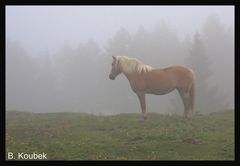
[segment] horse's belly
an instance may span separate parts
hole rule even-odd
[[[156,69],[155,73],[149,73],[149,75],[146,75],[145,82],[145,92],[151,94],[159,95],[163,95],[168,93],[174,90],[176,87],[178,80],[176,79],[174,74],[170,73],[160,72],[157,70]]]
[[[169,93],[175,89],[175,86],[174,88],[160,89],[150,89],[146,90],[146,93],[151,94],[159,95],[163,95]]]

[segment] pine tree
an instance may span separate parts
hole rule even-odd
[[[204,113],[211,112],[220,111],[226,108],[227,104],[225,98],[225,96],[219,95],[219,90],[215,83],[215,85],[211,85],[209,81],[212,77],[214,73],[212,69],[212,61],[208,56],[201,38],[200,39],[200,34],[196,33],[193,40],[192,44],[191,44],[189,53],[187,58],[186,61],[187,66],[193,69],[196,75],[195,86],[195,101],[194,112]],[[180,97],[176,90],[175,94],[171,94],[174,96],[170,99],[170,104],[168,108],[170,112],[179,113],[181,112],[178,110],[183,110],[184,108]]]
[[[208,55],[207,55],[202,41],[199,34],[197,32],[194,37],[194,40],[190,51],[190,55],[187,59],[187,63],[189,67],[193,69],[196,75],[195,88],[195,111],[198,111],[202,113],[219,111],[224,109],[226,106],[225,97],[220,95],[219,95],[217,86],[216,85],[212,86],[209,84],[209,80],[213,75],[214,74],[211,67],[212,66],[212,62]]]
[[[107,54],[111,56],[116,55],[125,55],[129,54],[129,52],[131,41],[131,37],[127,30],[124,28],[120,28],[112,39],[109,40],[108,48],[107,46],[105,49]]]
[[[201,29],[202,35],[202,40],[206,51],[213,61],[212,68],[214,71],[218,71],[211,77],[210,82],[213,83],[217,83],[219,90],[226,95],[226,99],[229,104],[229,107],[233,108],[234,106],[234,30],[233,26],[228,27],[224,24],[223,23],[218,15],[213,13],[208,16],[206,20]]]
[[[36,80],[35,80],[37,73],[37,64],[34,59],[30,54],[23,46],[20,42],[17,42],[7,39],[6,44],[6,108],[12,110],[14,110],[35,111],[34,107],[35,109],[34,101],[36,101],[35,96],[36,98],[35,92],[37,87],[36,86]]]

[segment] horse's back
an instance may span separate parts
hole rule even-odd
[[[174,73],[175,75],[179,75],[184,77],[186,76],[190,76],[194,75],[194,73],[192,69],[188,67],[180,65],[172,65],[174,66],[169,66],[169,67],[158,69],[168,73]]]
[[[175,66],[171,66],[167,68],[165,68],[166,72],[173,74],[178,83],[178,86],[188,86],[188,85],[193,83],[195,78],[195,75],[192,69],[191,68],[179,65],[173,65]]]
[[[175,65],[164,68],[158,68],[153,70],[152,73],[154,75],[157,77],[161,78],[161,82],[162,80],[162,79],[174,82],[177,84],[183,84],[188,83],[194,81],[195,74],[194,73],[192,69],[184,66],[178,65]]]
[[[137,84],[143,84],[144,86],[147,90],[145,90],[149,93],[158,94],[165,94],[173,90],[178,87],[177,86],[179,81],[178,76],[176,76],[177,71],[175,70],[178,68],[179,68],[179,73],[181,67],[179,67],[169,66],[171,67],[163,68],[155,68],[148,72],[143,75],[143,79],[139,79],[143,81],[137,81]]]

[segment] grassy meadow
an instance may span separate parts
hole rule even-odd
[[[185,120],[182,116],[174,115],[167,115],[155,113],[148,113],[148,119],[144,122],[139,120],[141,114],[122,114],[110,116],[98,116],[81,113],[32,113],[16,111],[6,111],[6,157],[8,152],[19,153],[17,152],[32,153],[47,153],[47,160],[234,160],[234,110],[226,110],[228,111],[214,113],[203,115],[197,114],[190,120]]]

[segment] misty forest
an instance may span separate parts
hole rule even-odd
[[[85,43],[78,43],[78,47],[73,47],[66,42],[55,54],[50,54],[48,49],[42,51],[41,56],[33,56],[28,52],[28,48],[17,41],[7,38],[6,49],[6,104],[7,110],[18,110],[34,112],[84,112],[98,114],[116,114],[126,112],[139,112],[139,104],[136,96],[132,91],[125,77],[121,76],[114,82],[109,80],[108,75],[111,69],[112,55],[124,55],[137,58],[143,62],[154,67],[165,67],[176,64],[185,65],[192,68],[195,72],[197,77],[196,82],[196,111],[201,113],[221,111],[227,108],[234,108],[234,34],[232,27],[224,27],[217,15],[209,15],[199,31],[195,32],[192,36],[187,36],[182,40],[179,39],[177,34],[172,27],[168,26],[167,22],[161,20],[152,30],[148,30],[141,24],[135,33],[130,34],[123,26],[110,38],[106,46],[101,48],[98,43],[91,39]],[[180,113],[184,109],[177,91],[174,91],[166,95],[158,96],[147,95],[148,109],[151,112]]]
[[[47,160],[81,160],[110,159],[127,160],[131,159],[184,160],[234,160],[234,33],[233,8],[225,13],[225,7],[195,7],[182,7],[161,7],[157,8],[145,7],[122,7],[116,8],[106,7],[101,10],[97,7],[63,8],[57,12],[58,8],[50,7],[36,7],[36,11],[31,7],[7,7],[6,24],[6,126],[6,158],[10,160],[9,153],[47,153]],[[196,75],[195,88],[195,106],[192,119],[186,120],[183,116],[184,106],[177,90],[164,95],[146,94],[147,120],[139,121],[141,114],[141,107],[137,96],[132,90],[126,77],[122,73],[114,81],[109,79],[113,59],[112,56],[126,56],[137,59],[154,68],[162,68],[174,65],[182,65],[193,69]],[[91,15],[84,15],[84,10],[88,11]],[[25,10],[31,12],[24,15]],[[225,14],[230,12],[230,16]]]

